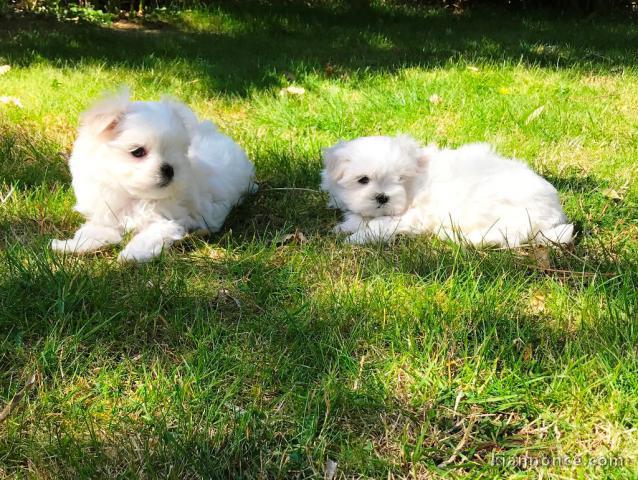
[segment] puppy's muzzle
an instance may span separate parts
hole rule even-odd
[[[386,195],[382,193],[375,195],[375,199],[379,205],[384,205],[388,202],[390,198]]]
[[[168,185],[172,180],[174,176],[174,170],[172,166],[165,163],[160,166],[160,179],[159,186],[164,187]]]

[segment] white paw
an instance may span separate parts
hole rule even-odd
[[[353,233],[347,237],[346,241],[351,244],[379,243],[384,243],[389,241],[393,236],[390,232],[377,231],[363,230],[358,230]]]
[[[362,219],[358,217],[351,216],[347,216],[344,221],[338,224],[334,227],[334,233],[354,233],[358,231],[362,225]]]
[[[346,237],[346,242],[351,244],[362,245],[373,239],[368,237],[364,234],[360,232],[356,232]]]
[[[75,239],[63,240],[53,240],[51,243],[51,248],[56,251],[69,254],[79,254],[98,249],[102,245],[101,243],[91,239],[79,240]]]
[[[68,245],[69,241],[65,240],[52,240],[50,245],[52,250],[63,252],[71,251],[72,250],[68,249]]]
[[[123,263],[128,262],[135,262],[140,263],[147,262],[157,256],[161,251],[161,247],[158,252],[153,249],[144,249],[135,247],[128,246],[123,250],[122,250],[118,256],[118,261]]]
[[[333,232],[337,234],[344,233],[350,233],[354,230],[349,229],[347,224],[344,222],[345,223],[340,223],[334,226],[333,228]]]

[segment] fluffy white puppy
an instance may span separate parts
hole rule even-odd
[[[324,166],[321,188],[330,194],[330,206],[343,209],[345,219],[334,230],[351,234],[347,239],[353,243],[387,240],[396,234],[430,233],[441,237],[480,246],[516,247],[525,244],[567,244],[573,241],[573,225],[569,224],[561,206],[557,192],[553,186],[521,162],[501,157],[487,144],[470,144],[457,149],[441,149],[431,146],[424,148],[408,136],[373,136],[342,142],[323,150]]]
[[[124,231],[134,231],[134,235],[118,257],[122,261],[147,261],[193,229],[219,230],[230,211],[241,199],[243,195],[253,189],[254,168],[244,152],[233,140],[219,132],[210,121],[199,122],[194,113],[182,103],[166,100],[155,102],[130,102],[126,93],[104,100],[83,114],[78,134],[69,163],[73,179],[72,183],[77,201],[75,209],[86,217],[86,221],[70,240],[54,240],[51,247],[59,251],[78,253],[93,251],[121,241]]]

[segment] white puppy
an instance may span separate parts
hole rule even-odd
[[[155,102],[130,102],[127,93],[102,101],[83,114],[79,131],[70,160],[73,186],[77,201],[75,209],[86,217],[86,221],[70,240],[53,240],[52,246],[55,250],[79,253],[93,251],[120,241],[125,230],[136,232],[119,256],[120,261],[146,261],[159,254],[162,250],[194,229],[219,230],[230,211],[253,186],[254,168],[244,152],[233,140],[223,134],[209,121],[199,122],[194,113],[183,104],[166,100]]]
[[[325,169],[322,173],[322,189],[330,193],[330,206],[342,209],[345,215],[344,221],[336,227],[335,231],[349,233],[349,242],[384,241],[399,233],[412,234],[427,233],[479,246],[514,247],[529,243],[544,244],[567,244],[573,241],[573,225],[569,224],[561,206],[557,192],[553,186],[521,162],[499,157],[488,144],[470,144],[457,149],[422,148],[415,140],[406,136],[389,137],[377,136],[341,142],[323,151]]]

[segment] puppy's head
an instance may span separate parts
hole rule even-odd
[[[161,199],[169,196],[186,181],[190,172],[188,153],[192,132],[197,124],[197,119],[191,110],[182,104],[166,100],[155,102],[131,102],[126,92],[114,97],[108,98],[98,103],[82,115],[78,142],[91,152],[89,157],[80,159],[84,162],[93,162],[91,168],[103,183],[117,185],[136,197],[143,199]]]
[[[325,168],[322,173],[322,188],[330,193],[335,206],[365,217],[399,215],[405,212],[411,201],[413,181],[424,169],[426,164],[425,154],[416,141],[407,136],[386,137],[382,136],[360,138],[346,142],[341,142],[332,147],[323,150],[324,164]]]

